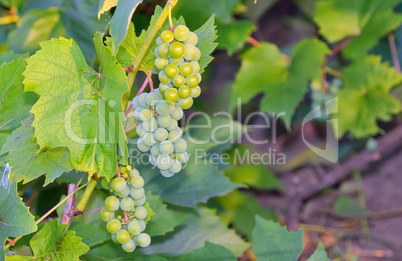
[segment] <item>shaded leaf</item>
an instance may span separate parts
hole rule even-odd
[[[315,252],[314,253],[307,261],[330,261],[330,259],[329,259],[322,243],[319,243],[319,244]]]
[[[187,261],[216,260],[235,261],[237,260],[233,254],[227,249],[226,248],[219,245],[208,242],[205,242],[205,246],[201,248],[194,250],[193,251],[178,258],[178,261]]]

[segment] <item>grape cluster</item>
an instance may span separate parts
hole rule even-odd
[[[135,130],[140,137],[137,142],[138,149],[142,152],[146,152],[150,151],[149,159],[151,164],[158,167],[164,177],[170,177],[179,172],[182,168],[182,164],[186,163],[188,159],[187,146],[187,142],[182,137],[183,133],[182,129],[178,126],[178,122],[183,116],[183,111],[179,104],[175,103],[169,103],[164,101],[158,89],[153,93],[143,93],[133,99],[132,104],[134,111],[134,118],[139,124]]]
[[[192,107],[193,103],[193,98],[197,98],[201,93],[201,89],[199,85],[201,78],[199,61],[201,57],[201,52],[196,46],[198,42],[198,38],[196,34],[183,25],[178,25],[173,32],[169,30],[162,32],[161,36],[157,38],[157,46],[155,50],[155,56],[157,57],[155,61],[155,67],[159,70],[159,79],[160,81],[159,90],[164,99],[169,102],[176,103],[183,109],[188,109]]]
[[[117,244],[122,244],[122,249],[126,252],[133,252],[136,248],[136,246],[145,247],[149,246],[151,242],[149,234],[143,233],[146,228],[146,222],[144,221],[148,215],[147,209],[143,206],[146,202],[146,198],[143,187],[144,181],[137,169],[132,169],[131,166],[122,166],[120,169],[121,176],[113,179],[110,183],[104,178],[101,183],[104,188],[109,189],[115,194],[105,199],[105,207],[101,210],[100,215],[101,219],[107,223],[106,227],[108,232],[112,234],[112,240]],[[116,217],[116,211],[118,215]]]

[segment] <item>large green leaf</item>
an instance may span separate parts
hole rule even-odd
[[[20,182],[27,183],[45,174],[46,174],[46,181],[44,185],[45,186],[52,182],[56,178],[65,172],[70,172],[73,168],[70,161],[70,155],[67,148],[42,149],[41,150],[34,137],[34,129],[31,125],[33,121],[33,116],[23,121],[23,125],[11,133],[2,149],[2,153],[8,152],[7,160],[12,168],[10,178],[14,182]]]
[[[100,19],[100,16],[105,12],[109,10],[117,5],[118,0],[100,0],[99,2],[98,15],[98,19]]]
[[[5,242],[8,237],[19,237],[36,231],[37,227],[34,218],[30,213],[28,208],[24,206],[24,204],[21,199],[18,197],[16,185],[12,185],[9,180],[9,176],[11,168],[7,165],[1,169],[0,176],[0,260],[3,261],[5,255],[4,250],[4,246]]]
[[[249,20],[236,20],[231,23],[227,25],[225,24],[218,24],[219,40],[218,38],[219,43],[219,47],[227,50],[229,54],[230,54],[241,49],[247,41],[248,38],[255,29],[255,25]]]
[[[330,261],[330,259],[329,259],[322,243],[319,243],[319,244],[316,250],[313,254],[307,261]]]
[[[86,245],[91,248],[95,246],[103,243],[109,240],[110,240],[111,236],[109,232],[105,229],[105,224],[100,225],[98,224],[84,224],[79,222],[75,222],[73,223],[72,223],[69,229],[76,232],[76,236],[82,238],[82,242]]]
[[[389,93],[393,87],[402,81],[402,76],[386,63],[381,63],[381,57],[377,56],[369,56],[354,62],[344,70],[343,74],[344,82],[344,87],[339,93],[339,106],[334,106],[332,109],[334,113],[333,118],[338,120],[338,124],[334,126],[335,132],[339,138],[348,130],[357,138],[367,137],[378,133],[380,129],[377,124],[377,120],[386,121],[391,120],[392,115],[401,111],[401,105],[399,101]]]
[[[253,241],[253,248],[257,258],[257,260],[276,261],[297,261],[300,254],[303,248],[303,230],[296,232],[288,232],[285,227],[282,227],[278,224],[271,221],[264,220],[264,219],[256,215],[256,224],[252,233]]]
[[[221,221],[215,214],[213,210],[202,207],[195,209],[182,209],[181,212],[189,218],[173,232],[169,233],[166,237],[156,238],[148,248],[143,249],[143,252],[147,254],[167,254],[175,256],[182,255],[200,247],[204,246],[206,241],[223,246],[231,251],[237,258],[250,246],[245,242],[232,230],[227,228],[226,224]]]
[[[199,60],[200,68],[200,72],[203,73],[206,67],[213,59],[214,58],[210,55],[215,49],[217,47],[218,43],[215,42],[218,36],[217,35],[216,26],[214,22],[215,20],[215,15],[212,15],[202,26],[195,31],[198,37],[198,42],[197,46],[200,50],[201,52],[201,59]]]
[[[177,261],[186,261],[207,260],[218,260],[231,261],[235,261],[237,260],[233,254],[227,249],[226,248],[219,245],[208,242],[205,242],[205,246],[201,248],[194,250],[193,251],[178,258]]]
[[[110,25],[110,32],[112,40],[112,50],[113,54],[116,54],[119,48],[121,42],[125,39],[128,28],[133,14],[139,4],[142,3],[142,0],[118,0],[116,8],[112,18],[109,23]]]
[[[398,27],[402,21],[402,15],[394,13],[393,9],[401,0],[390,0],[386,1],[368,0],[356,1],[352,2],[347,0],[327,0],[317,2],[314,18],[320,29],[320,33],[331,42],[336,42],[346,37],[351,36],[355,38],[352,41],[344,50],[345,55],[355,58],[356,57],[364,56],[368,50],[376,44],[380,38]]]
[[[102,34],[96,34],[94,42],[100,63],[99,75],[88,66],[78,46],[74,41],[61,38],[41,43],[42,49],[27,60],[28,64],[24,74],[25,91],[33,91],[41,96],[30,112],[35,113],[35,119],[32,125],[35,129],[35,136],[41,148],[51,148],[66,147],[70,150],[71,161],[75,169],[93,174],[93,173],[110,178],[115,175],[117,167],[117,155],[121,155],[123,165],[127,158],[127,148],[122,123],[124,119],[121,98],[123,93],[128,90],[125,73],[113,58],[110,48],[105,47],[102,42]]]
[[[290,129],[291,119],[297,107],[307,91],[307,85],[310,79],[317,78],[321,76],[321,65],[323,64],[325,56],[329,51],[325,44],[315,39],[306,39],[297,44],[294,48],[290,65],[275,45],[267,43],[262,43],[260,47],[253,47],[244,54],[241,67],[236,76],[236,80],[234,84],[230,107],[231,111],[237,106],[239,101],[242,104],[249,102],[254,96],[260,93],[265,93],[260,105],[262,112],[272,113],[282,118],[287,128]]]

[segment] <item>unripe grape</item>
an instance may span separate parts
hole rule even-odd
[[[125,173],[127,172],[127,168],[124,166],[122,166],[118,169],[120,169],[120,173],[124,174]]]
[[[181,171],[182,167],[182,165],[180,161],[176,159],[174,160],[173,160],[170,169],[169,167],[169,171],[175,174]]]
[[[169,126],[171,122],[171,119],[170,115],[162,115],[164,116],[159,116],[157,120],[158,125],[162,127],[166,127],[165,128]]]
[[[177,141],[181,138],[182,138],[182,133],[184,132],[180,129],[182,128],[176,128],[178,129],[169,132],[168,136],[168,140],[172,142],[173,143]]]
[[[153,154],[150,154],[148,160],[149,158],[149,163],[154,166],[158,163],[156,163],[157,161],[157,156],[151,155]]]
[[[142,137],[145,133],[145,131],[143,127],[142,123],[140,124],[136,127],[136,131],[139,136]]]
[[[110,189],[111,187],[111,182],[110,182],[105,178],[103,178],[101,182],[102,187],[105,189]]]
[[[168,60],[170,64],[175,64],[173,65],[180,66],[183,62],[184,64],[184,60],[183,57],[176,59],[175,59],[171,57],[168,59]]]
[[[196,98],[200,96],[201,92],[201,88],[198,86],[194,88],[191,88],[191,96],[192,98]]]
[[[167,85],[167,84],[171,83],[171,79],[167,76],[166,75],[164,71],[165,70],[161,70],[158,75],[158,78],[160,82]]]
[[[139,114],[140,121],[145,122],[149,120],[152,116],[152,112],[149,109],[145,108],[141,110]],[[149,97],[148,95],[147,98]]]
[[[116,240],[121,244],[123,244],[127,242],[131,239],[131,237],[128,231],[124,229],[119,229],[121,230],[117,231],[116,236]]]
[[[131,188],[130,194],[131,198],[135,199],[133,200],[138,200],[142,198],[143,197],[145,192],[143,188],[138,188],[140,189],[135,188]]]
[[[178,127],[178,121],[172,119],[171,124],[166,128],[168,131],[172,131],[177,129]]]
[[[172,119],[176,120],[180,120],[183,116],[184,114],[182,109],[178,107],[176,107],[171,111],[173,112],[169,115],[173,118]]]
[[[193,44],[194,46],[198,44],[198,36],[193,32],[189,32],[189,36],[187,40],[186,39],[185,43]]]
[[[173,87],[171,84],[166,84],[160,83],[159,87],[159,91],[162,96],[163,96],[166,90]]]
[[[130,189],[128,185],[122,192],[118,192],[114,193],[119,197],[122,198],[126,198],[129,194],[130,193]]]
[[[176,40],[181,41],[186,41],[189,37],[189,32],[190,34],[189,28],[183,25],[178,25],[174,30],[174,36]]]
[[[170,102],[176,102],[179,98],[177,89],[173,88],[169,88],[169,89],[165,91],[164,96],[165,100],[169,101]]]
[[[133,199],[129,197],[128,197],[121,199],[120,206],[121,210],[128,212],[132,210],[134,208],[135,204]]]
[[[189,97],[185,99],[180,99],[179,98],[178,103],[183,110],[191,108],[193,104],[193,98]],[[190,94],[191,96],[191,92],[190,90]]]
[[[144,179],[140,176],[136,176],[138,177],[133,177],[131,180],[131,186],[134,188],[142,188],[144,185]]]
[[[169,178],[173,176],[175,174],[169,170],[161,170],[161,175],[164,177]]]
[[[189,98],[191,96],[191,92],[192,92],[190,87],[186,86],[181,86],[183,87],[180,87],[178,91],[179,95],[180,98],[183,99]],[[184,109],[183,106],[182,108]]]
[[[155,132],[155,139],[160,142],[166,140],[168,136],[168,131],[164,128],[158,128]],[[152,149],[151,147],[151,151],[152,153]]]
[[[173,152],[174,146],[170,141],[165,141],[167,140],[163,141],[159,144],[159,149],[162,154],[171,154]]]
[[[132,235],[138,235],[142,232],[142,228],[140,222],[136,220],[134,220],[129,223],[127,228],[128,232]]]
[[[200,73],[195,73],[197,76],[199,80],[200,83],[202,81],[202,77]]]
[[[145,194],[142,198],[136,201],[135,202],[136,206],[141,206],[146,202],[146,198]]]
[[[189,154],[186,152],[182,153],[178,153],[176,154],[176,158],[182,163],[186,163],[189,159]]]
[[[142,220],[146,218],[147,216],[147,209],[145,207],[141,206],[135,208],[135,215],[137,219],[141,219]]]
[[[102,220],[106,222],[113,218],[114,216],[114,212],[110,211],[105,208],[103,208],[100,212],[100,216]]]
[[[198,62],[193,61],[189,63],[191,64],[189,65],[191,65],[193,69],[193,73],[197,73],[200,72],[200,66]]]
[[[156,144],[152,146],[150,150],[151,154],[151,156],[155,156],[155,157],[159,156],[160,153],[159,148],[159,144]]]
[[[142,141],[142,138],[140,138],[137,143],[137,146],[138,150],[142,151],[140,152],[145,152],[149,151],[150,147],[145,145]]]
[[[156,42],[158,46],[162,44],[163,44],[163,42],[161,38],[162,37],[158,37],[156,40]]]
[[[143,122],[143,127],[146,132],[154,132],[156,129],[158,125],[157,121],[153,116],[152,118],[147,121],[148,122]]]
[[[200,52],[199,48],[195,47],[195,51],[194,58],[193,60],[198,61],[201,59],[201,50]]]
[[[136,248],[136,244],[133,239],[129,239],[126,243],[122,244],[122,248],[125,252],[129,253],[133,252]]]
[[[168,77],[172,79],[173,78],[177,76],[179,71],[179,69],[176,65],[172,64],[168,64],[164,69],[165,75]]]
[[[142,139],[143,139],[143,143],[147,146],[149,147],[153,146],[156,142],[154,135],[154,133],[145,133],[145,134]]]
[[[174,150],[179,153],[182,153],[186,151],[187,149],[187,144],[186,140],[182,139],[180,139],[172,145],[174,145]]]
[[[127,187],[127,183],[126,183],[125,179],[121,178],[122,177],[117,177],[112,180],[111,185],[112,189],[116,192],[121,192]]]
[[[171,57],[175,59],[178,59],[182,57],[184,53],[185,49],[183,44],[180,42],[174,42],[170,45],[169,52]],[[168,57],[164,57],[162,58],[166,58]]]
[[[139,101],[139,97],[137,96],[133,98],[132,103],[132,107],[135,109],[140,106]]]
[[[159,102],[160,101],[159,96],[155,93],[150,93],[147,97],[146,99],[147,105],[152,106],[156,106]]]
[[[161,170],[168,170],[170,168],[171,164],[171,157],[167,154],[162,154],[158,157],[157,162],[157,167]]]
[[[169,57],[169,49],[172,47],[168,45],[170,44],[164,43],[160,45],[159,45],[158,49],[158,53],[161,58],[165,58],[165,59]]]
[[[121,229],[121,222],[119,220],[115,219],[112,219],[108,221],[106,227],[108,232],[112,234],[115,233]]]
[[[139,220],[137,221],[141,224],[141,228],[142,232],[146,229],[146,222],[143,220]]]
[[[131,172],[130,173],[130,174],[132,178],[140,175],[139,171],[135,168],[133,168]]]
[[[105,203],[105,208],[110,211],[111,211],[115,212],[114,211],[118,210],[120,203],[118,198],[114,196],[108,196],[110,197],[106,198]]]
[[[174,78],[173,78],[172,82],[175,87],[180,87],[184,86],[185,82],[186,84],[186,80],[183,76],[179,75],[178,75]]]
[[[189,63],[185,63],[181,64],[179,68],[179,72],[181,76],[186,77],[190,76],[193,72],[193,66]]]
[[[163,32],[162,33],[160,37],[162,41],[162,42],[167,43],[171,42],[172,41],[173,41],[174,36],[173,32],[170,31],[170,30],[166,30]]]
[[[162,102],[158,103],[155,109],[159,116],[160,115],[168,115],[170,110],[170,105],[167,103],[163,101],[160,101]]]
[[[185,59],[188,61],[194,60],[196,55],[196,47],[194,45],[190,44],[185,44],[184,47],[185,47],[185,51],[183,57]]]
[[[161,57],[155,59],[155,67],[159,70],[161,70],[169,63],[167,59],[163,58],[159,58]]]
[[[191,88],[197,87],[198,86],[200,82],[198,76],[194,74],[192,75],[187,77],[186,80],[186,85],[190,87]]]
[[[143,247],[148,247],[150,245],[151,241],[151,239],[149,235],[145,233],[140,233],[142,234],[139,234],[137,238],[137,242],[139,246],[145,248]]]
[[[112,241],[116,244],[120,244],[119,243],[116,238],[116,234],[112,234],[111,237]]]

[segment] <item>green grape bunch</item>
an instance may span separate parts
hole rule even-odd
[[[146,198],[144,188],[144,180],[140,175],[138,170],[129,166],[120,166],[120,176],[113,179],[109,183],[106,179],[102,179],[101,185],[106,189],[109,189],[114,194],[105,199],[105,207],[100,211],[100,216],[103,221],[107,222],[106,227],[107,231],[112,234],[111,237],[114,243],[121,244],[122,248],[125,252],[133,252],[137,246],[146,247],[150,245],[151,239],[149,235],[144,232],[146,228],[146,220],[149,214],[147,209],[144,205],[146,202]]]
[[[201,57],[201,51],[197,48],[198,38],[196,34],[183,25],[178,25],[173,32],[169,30],[163,31],[156,41],[158,46],[155,49],[155,66],[159,71],[159,79],[160,81],[159,90],[164,100],[172,103],[176,103],[183,109],[188,109],[192,107],[193,103],[193,98],[197,98],[201,93],[201,89],[199,85],[202,79],[201,77],[199,61]]]

